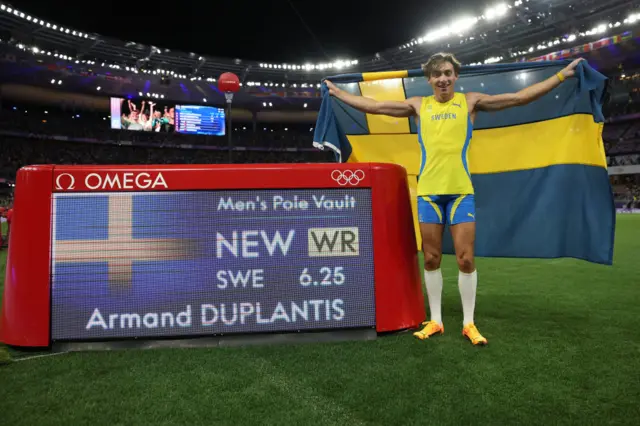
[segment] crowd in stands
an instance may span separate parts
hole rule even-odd
[[[91,144],[80,142],[74,142],[39,140],[27,140],[15,137],[5,137],[0,140],[0,149],[3,154],[0,160],[0,171],[14,175],[20,167],[30,164],[67,164],[71,165],[80,164],[211,164],[228,162],[228,152],[223,150],[184,149],[168,147],[160,148],[153,148],[141,146]],[[331,162],[334,156],[328,152],[301,152],[244,150],[232,152],[233,163],[280,163]]]
[[[640,165],[640,154],[627,154],[623,155],[609,156],[608,158],[608,166],[623,166]]]
[[[1,195],[0,196],[0,207],[7,208],[9,208],[13,203],[13,199],[11,195],[12,194],[3,194]]]
[[[109,118],[103,113],[85,111],[81,112],[31,106],[3,105],[0,117],[0,150],[3,154],[0,158],[0,177],[12,177],[20,167],[30,164],[205,164],[228,163],[228,136],[223,137],[111,130]],[[280,163],[335,162],[334,154],[328,151],[320,151],[312,147],[313,127],[308,124],[270,124],[256,123],[255,132],[251,123],[241,123],[234,126],[233,133],[234,148],[231,159],[235,163]]]
[[[640,79],[635,78],[624,82],[630,91],[630,102],[621,105],[614,111],[608,111],[607,117],[615,117],[607,122],[603,129],[603,138],[607,155],[607,163],[609,167],[632,166],[640,165],[640,118],[620,119],[626,115],[639,113],[640,91],[636,90]],[[612,187],[616,206],[620,208],[640,208],[640,174],[625,174],[611,176]]]
[[[618,208],[626,208],[630,209],[633,208],[640,209],[640,186],[635,178],[629,177],[614,180],[612,187],[613,190],[615,203]]]
[[[108,112],[87,111],[70,108],[38,107],[31,105],[2,105],[0,116],[0,129],[7,129],[32,135],[32,137],[62,136],[71,139],[91,139],[121,143],[149,143],[162,146],[183,145],[228,146],[228,137],[183,134],[175,132],[151,132],[112,130]],[[289,124],[255,123],[255,132],[253,123],[244,123],[233,124],[233,141],[236,146],[247,147],[259,147],[273,149],[312,148],[313,125],[295,123]]]
[[[603,130],[603,139],[605,142],[605,150],[607,154],[607,163],[609,167],[630,166],[640,165],[640,120],[631,120],[633,121],[617,122],[606,124]],[[617,207],[629,209],[636,208],[640,208],[640,175],[636,174],[629,174],[625,175],[617,175],[611,177],[614,199]]]
[[[212,164],[228,162],[227,137],[220,137],[158,132],[141,132],[110,129],[110,120],[108,114],[102,112],[19,105],[3,104],[0,116],[0,179],[13,179],[18,168],[31,164]],[[335,162],[333,152],[316,150],[312,146],[313,124],[285,124],[243,123],[234,123],[233,132],[234,149],[231,160],[235,163],[280,163]],[[603,136],[609,166],[627,166],[640,165],[640,119],[621,121],[612,120],[604,125]],[[617,203],[637,202],[640,208],[640,175],[612,176],[612,182]],[[0,206],[8,207],[11,203],[10,197],[0,192]]]

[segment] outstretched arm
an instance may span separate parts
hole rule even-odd
[[[534,84],[515,93],[508,93],[497,95],[488,95],[480,93],[469,93],[467,96],[468,101],[474,104],[475,110],[488,112],[497,111],[517,106],[525,105],[538,99],[548,93],[563,82],[567,78],[575,76],[575,69],[582,59],[582,58],[575,60],[557,74],[541,82]]]
[[[349,105],[363,112],[373,114],[387,115],[395,117],[410,117],[417,114],[416,103],[419,98],[411,98],[404,101],[379,101],[366,97],[353,95],[336,87],[331,81],[325,79],[330,95],[334,96]]]

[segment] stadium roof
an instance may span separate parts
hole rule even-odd
[[[396,47],[435,26],[442,20],[451,20],[463,10],[470,16],[480,16],[491,3],[498,4],[500,0],[450,0],[446,2],[430,0],[405,0],[396,4],[387,0],[375,0],[364,2],[360,0],[282,0],[260,1],[253,0],[201,1],[184,0],[152,3],[147,2],[115,1],[108,3],[90,3],[78,0],[67,0],[63,8],[55,2],[44,2],[40,0],[19,0],[12,3],[23,11],[81,31],[159,47],[214,56],[262,61],[285,62],[299,61],[330,62],[338,58],[355,58],[374,55],[378,51]]]
[[[186,0],[163,3],[125,2],[97,3],[69,0],[62,9],[57,3],[29,0],[19,0],[10,14],[0,13],[1,29],[22,41],[24,36],[59,44],[70,30],[90,37],[79,41],[69,36],[62,46],[78,51],[87,59],[109,60],[121,65],[141,67],[140,60],[156,68],[190,68],[189,74],[215,69],[217,64],[236,64],[235,73],[247,70],[270,73],[269,68],[327,75],[353,70],[374,71],[415,67],[428,55],[439,50],[453,50],[465,63],[511,61],[519,57],[540,55],[564,48],[567,44],[594,41],[615,27],[596,31],[599,26],[621,22],[636,12],[628,0],[450,0],[446,2],[429,0],[405,0],[396,4],[388,1],[326,0],[319,2],[308,0],[229,0],[225,2],[194,2]],[[47,26],[43,29],[27,20],[31,13]],[[3,15],[9,15],[14,22],[9,23]],[[53,50],[56,46],[37,46]],[[66,34],[53,30],[65,28]]]
[[[6,59],[4,78],[37,80],[33,71],[19,73],[15,66],[43,67],[70,75],[90,75],[128,83],[116,92],[152,96],[172,96],[169,87],[211,102],[211,93],[220,74],[229,70],[239,75],[244,92],[265,96],[272,91],[305,92],[304,96],[316,96],[321,78],[342,73],[380,71],[417,68],[433,52],[445,50],[455,53],[464,64],[471,64],[546,59],[583,55],[595,51],[591,59],[606,67],[624,60],[637,50],[636,39],[640,30],[640,11],[626,0],[480,0],[455,0],[433,6],[428,0],[398,2],[401,6],[377,0],[370,2],[291,0],[256,1],[228,0],[229,5],[193,6],[187,1],[138,7],[139,2],[89,3],[70,0],[64,7],[26,0],[0,0],[0,56]],[[43,84],[61,84],[66,76],[48,75]],[[80,79],[94,91],[104,86],[89,79]],[[294,58],[279,63],[276,57]],[[230,25],[228,16],[235,16],[235,22]]]

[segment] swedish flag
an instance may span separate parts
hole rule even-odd
[[[477,227],[476,255],[488,257],[553,258],[570,257],[612,265],[615,223],[615,209],[602,138],[603,121],[602,104],[608,79],[583,61],[577,67],[575,76],[531,104],[493,113],[478,112],[469,154],[470,170],[475,190]],[[413,119],[363,113],[330,96],[323,83],[323,99],[314,134],[314,147],[333,149],[339,162],[385,162],[403,165],[409,175],[411,198],[416,200],[416,186],[421,157],[416,124]],[[491,95],[514,92],[551,77],[567,65],[569,61],[542,62],[463,67],[456,85],[459,92],[479,92]],[[378,100],[403,100],[415,96],[431,96],[432,90],[420,69],[400,71],[341,75],[328,78],[342,90]],[[443,251],[453,254],[453,245],[446,231]],[[414,204],[414,222],[420,245],[416,208]]]

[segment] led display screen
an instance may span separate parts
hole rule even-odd
[[[117,129],[133,131],[158,132],[173,132],[175,127],[174,121],[175,117],[175,106],[171,103],[160,101],[141,99],[110,98],[110,107],[111,117],[110,121],[112,129]]]
[[[176,126],[175,130],[180,133],[206,135],[225,136],[225,112],[223,108],[193,105],[177,105],[175,110]]]
[[[141,337],[206,335],[375,327],[374,276],[370,188],[355,189],[182,191],[176,192],[54,193],[52,225],[52,340],[91,340]]]

